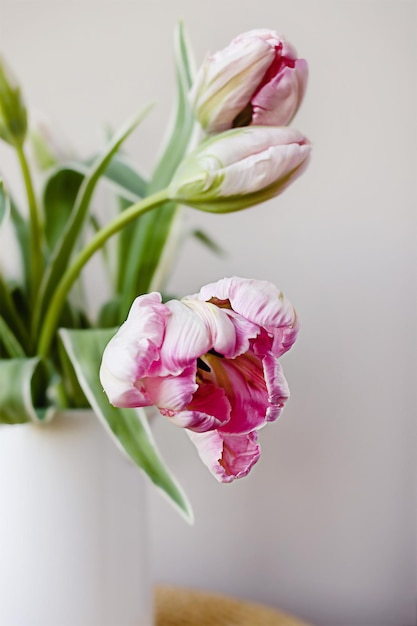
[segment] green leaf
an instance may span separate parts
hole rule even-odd
[[[120,316],[120,322],[124,319],[133,299],[138,295],[149,291],[157,271],[168,239],[172,234],[173,223],[178,211],[177,204],[169,202],[137,220],[121,240],[118,281],[117,288],[122,298]],[[188,102],[188,93],[192,83],[193,70],[192,56],[187,43],[183,27],[180,22],[176,30],[174,46],[176,70],[176,80],[177,88],[175,110],[171,127],[166,144],[148,187],[148,194],[164,188],[170,181],[179,164],[186,153],[191,140],[194,126],[194,117]]]
[[[201,243],[210,250],[216,254],[220,256],[224,256],[225,252],[223,248],[208,235],[204,231],[197,229],[190,234],[194,237]]]
[[[22,216],[13,199],[11,199],[11,217],[14,227],[15,234],[19,245],[20,253],[23,267],[24,281],[25,286],[27,287],[29,283],[31,259],[30,254],[31,249],[30,244],[30,229],[28,221]]]
[[[99,378],[99,367],[104,349],[110,338],[114,335],[115,329],[84,330],[86,331],[61,329],[59,333],[70,360],[78,377],[78,381],[93,409],[124,451],[148,476],[155,485],[162,490],[185,517],[188,521],[192,522],[192,514],[190,506],[183,492],[167,470],[158,452],[149,427],[144,410],[124,409],[117,408],[110,405],[103,391]]]
[[[194,71],[191,51],[187,41],[181,21],[176,28],[174,47],[176,70],[177,93],[176,102],[176,110],[173,118],[173,122],[167,143],[158,164],[155,169],[149,188],[149,194],[167,186],[187,150],[191,137],[194,125],[194,116],[189,105],[188,94],[192,84]]]
[[[10,214],[10,202],[9,197],[4,188],[3,182],[0,178],[0,226],[2,222],[7,220]]]
[[[71,406],[71,408],[82,408],[89,407],[89,404],[81,388],[76,373],[60,337],[57,345],[60,368],[62,375],[61,380],[58,382],[61,402],[62,406]],[[69,398],[71,402],[67,402]]]
[[[148,183],[133,167],[123,155],[115,155],[104,173],[103,180],[112,190],[118,197],[119,206],[121,211],[127,208],[132,204],[145,197]],[[132,244],[132,240],[136,231],[134,224],[124,229],[117,235],[117,247],[116,284],[120,284],[121,277],[125,275],[127,263],[129,262],[129,257],[127,251],[131,249]],[[119,309],[111,325],[116,325],[121,323],[123,319],[119,314]]]
[[[111,185],[112,189],[120,196],[133,203],[137,202],[141,198],[145,197],[147,188],[147,181],[140,175],[123,155],[115,155],[112,159],[105,171],[103,177],[106,182]]]
[[[55,408],[46,406],[45,400],[46,380],[45,368],[39,358],[30,358],[0,359],[0,423],[15,424],[30,422],[45,422],[52,418],[55,412]]]
[[[117,288],[121,298],[120,318],[119,323],[124,320],[134,298],[139,295],[149,291],[163,252],[167,244],[167,240],[171,233],[174,220],[179,207],[173,203],[169,202],[156,209],[140,217],[134,224],[134,231],[131,236],[129,248],[125,252],[126,261],[124,265],[124,273],[120,273],[120,282]]]
[[[121,297],[117,296],[111,299],[104,303],[99,312],[97,324],[98,328],[112,328],[120,324],[119,316],[120,308],[120,298]]]
[[[122,198],[126,199],[130,204],[135,203],[146,195],[147,181],[135,169],[124,155],[114,154],[101,176],[101,180],[105,184],[116,194]],[[49,185],[57,185],[54,179],[63,176],[63,182],[60,186],[62,192],[65,196],[65,176],[71,174],[75,177],[78,175],[81,181],[90,173],[92,165],[96,162],[97,156],[85,162],[69,162],[54,168],[50,172],[48,177],[45,181],[43,195],[47,194]],[[71,185],[66,188],[69,196],[75,203],[75,198],[71,192]]]
[[[97,184],[118,149],[144,118],[151,107],[147,107],[116,134],[103,153],[98,158],[81,184],[73,210],[60,239],[55,249],[42,283],[41,298],[35,309],[34,316],[34,326],[35,330],[39,328],[42,315],[45,311],[52,295],[61,276],[68,264],[77,239],[85,222],[91,199]]]
[[[43,201],[45,217],[45,232],[49,250],[53,250],[66,226],[75,203],[77,195],[85,177],[91,169],[91,165],[73,162],[53,168],[44,184],[43,195]],[[142,177],[125,158],[114,154],[102,177],[103,183],[110,187],[110,189],[120,197],[127,207],[141,199],[145,195],[147,183]],[[90,220],[98,226],[97,218],[91,214]],[[120,235],[122,237],[127,233],[131,232],[131,229],[125,229]],[[120,246],[126,250],[127,242]]]
[[[27,286],[30,266],[30,245],[29,226],[27,220],[24,219],[18,209],[13,199],[5,188],[2,180],[0,180],[0,224],[10,218],[13,225],[13,227],[19,246],[22,262],[24,274],[24,281]]]
[[[5,281],[0,273],[0,314],[9,328],[22,346],[27,346],[29,339],[27,324],[25,324],[25,315],[26,311],[25,307],[17,308],[13,296],[14,288],[9,283]]]
[[[21,345],[15,335],[10,328],[2,316],[0,314],[0,345],[3,345],[5,350],[7,354],[10,358],[25,358],[25,353]]]
[[[84,179],[84,174],[69,167],[60,167],[53,170],[47,180],[43,190],[43,203],[45,219],[45,234],[47,243],[50,251],[53,251],[63,232],[70,218],[78,192]]]

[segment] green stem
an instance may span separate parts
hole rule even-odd
[[[46,308],[62,275],[63,269],[67,266],[86,218],[92,197],[100,178],[114,155],[128,137],[143,119],[150,109],[149,105],[132,119],[116,134],[103,154],[93,163],[90,171],[85,177],[79,189],[71,214],[60,239],[56,246],[43,275],[39,291],[35,300],[33,310],[31,332],[31,338],[35,340],[39,335],[39,331]]]
[[[18,145],[16,150],[22,173],[28,201],[30,224],[30,257],[31,261],[30,266],[30,294],[32,302],[36,299],[42,275],[42,244],[43,234],[41,222],[32,180],[28,163],[22,146]]]
[[[81,250],[68,270],[64,273],[55,290],[54,295],[51,299],[41,333],[37,352],[42,358],[48,355],[62,308],[68,293],[83,267],[95,252],[100,249],[107,240],[113,235],[118,232],[137,217],[163,203],[169,199],[166,189],[148,197],[131,206],[120,214],[111,222],[106,226],[97,232],[87,245]]]

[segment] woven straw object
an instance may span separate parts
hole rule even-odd
[[[216,594],[205,593],[195,590],[163,586],[158,586],[155,590],[155,600],[156,626],[311,626],[292,616],[264,606]]]

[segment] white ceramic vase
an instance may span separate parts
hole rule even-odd
[[[61,415],[46,426],[28,425],[0,426],[0,625],[5,626],[153,626],[150,576],[147,550],[146,477],[119,451],[92,411],[73,411]]]

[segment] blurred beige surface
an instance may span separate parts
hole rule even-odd
[[[240,600],[217,594],[205,593],[195,590],[164,586],[158,586],[155,591],[156,626],[309,626],[306,622],[302,622],[293,616],[261,605]]]

